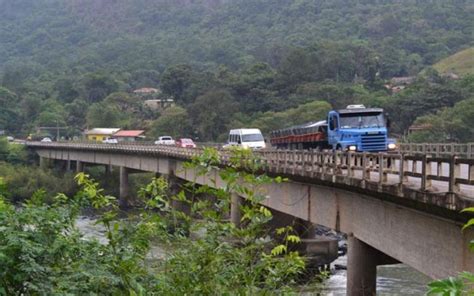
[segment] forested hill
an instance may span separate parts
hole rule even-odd
[[[191,136],[200,140],[222,140],[230,127],[257,126],[265,132],[293,124],[322,119],[329,108],[339,108],[355,102],[385,108],[393,117],[392,132],[401,135],[414,123],[433,127],[439,134],[428,133],[417,138],[420,142],[431,136],[432,141],[474,141],[474,130],[463,129],[472,116],[466,113],[455,125],[444,125],[445,120],[458,110],[463,111],[474,105],[474,77],[462,74],[459,80],[448,80],[429,67],[444,58],[474,45],[474,5],[473,1],[365,0],[138,0],[0,0],[0,131],[23,138],[32,133],[49,133],[37,127],[65,126],[66,136],[80,135],[86,127],[115,127],[146,130],[150,137],[166,134],[177,136]],[[173,98],[178,105],[163,111],[149,108],[132,91],[143,86],[162,90],[161,98]],[[392,77],[418,75],[413,84],[399,93],[392,92],[389,83]]]
[[[307,46],[325,40],[357,40],[368,43],[376,49],[383,61],[381,73],[386,76],[404,75],[411,71],[419,70],[420,65],[430,65],[472,42],[474,6],[472,1],[401,1],[363,0],[359,1],[337,0],[326,1],[298,0],[133,0],[0,0],[0,69],[20,62],[36,68],[60,71],[88,71],[104,68],[116,71],[149,68],[161,71],[167,66],[182,62],[207,67],[223,64],[235,68],[258,61],[264,61],[275,67],[288,47]]]

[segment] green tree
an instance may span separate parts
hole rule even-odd
[[[474,141],[474,98],[471,98],[458,103],[451,108],[446,108],[439,111],[435,114],[424,116],[417,119],[414,124],[420,126],[426,127],[422,131],[417,131],[409,135],[408,139],[412,142],[470,142]]]
[[[81,86],[81,92],[83,97],[90,103],[98,102],[102,100],[110,94],[118,90],[119,86],[118,82],[109,74],[101,73],[88,73],[80,80]]]
[[[273,130],[280,129],[285,127],[324,120],[326,120],[327,114],[331,107],[327,102],[321,101],[314,101],[298,106],[297,108],[293,108],[280,112],[268,112],[264,113],[252,122],[251,126],[256,127],[261,129],[263,133],[268,133]]]
[[[190,95],[189,91],[192,84],[194,74],[192,70],[191,66],[182,64],[167,68],[163,73],[161,79],[161,88],[164,94],[168,95],[176,100],[180,104],[184,103],[185,104],[190,102],[194,99]]]
[[[69,103],[73,101],[74,99],[78,98],[80,94],[78,90],[74,79],[70,78],[61,78],[54,83],[54,89],[57,93],[58,100],[62,102]]]
[[[87,111],[86,121],[89,128],[99,127],[106,128],[126,128],[129,122],[129,119],[126,114],[123,114],[117,106],[113,105],[106,104],[101,102],[91,105]]]
[[[262,112],[260,111],[275,109],[276,106],[272,105],[273,101],[272,99],[277,96],[277,92],[273,88],[276,75],[276,71],[267,64],[263,63],[256,63],[241,71],[237,77],[227,77],[230,79],[226,81],[221,81],[231,87],[234,96],[238,101],[243,112],[247,113]]]
[[[53,99],[49,99],[42,102],[40,109],[41,111],[38,115],[36,122],[37,126],[49,127],[64,126],[67,124],[65,119],[66,115],[64,108],[60,103]]]
[[[184,108],[178,106],[174,106],[164,110],[164,111],[158,119],[152,122],[149,134],[155,138],[165,135],[169,135],[173,137],[190,137],[194,136],[194,131],[191,124],[189,116],[187,112]]]
[[[213,90],[197,98],[195,102],[188,107],[188,111],[193,125],[196,129],[201,140],[213,140],[217,139],[219,135],[227,131],[228,125],[230,122],[234,113],[238,111],[238,107],[230,93],[224,90]]]
[[[127,81],[132,89],[136,89],[146,87],[155,87],[159,85],[160,79],[160,74],[158,71],[152,70],[136,70],[130,74],[130,76],[127,80]]]
[[[18,108],[18,103],[19,99],[18,99],[17,95],[5,88],[0,87],[0,106],[1,104],[0,113],[0,129],[3,129],[9,132],[13,132],[18,130],[21,125],[20,116]]]

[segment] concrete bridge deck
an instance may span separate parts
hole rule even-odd
[[[312,223],[322,225],[349,234],[348,295],[369,295],[375,291],[376,265],[403,262],[435,279],[455,275],[461,271],[474,271],[474,256],[469,251],[468,244],[474,237],[474,230],[461,231],[462,225],[470,217],[458,211],[474,204],[474,160],[447,155],[441,156],[376,153],[344,153],[301,151],[255,151],[261,162],[262,170],[271,175],[281,175],[290,178],[289,182],[268,185],[265,189],[269,198],[263,203],[270,208]],[[100,144],[42,143],[28,142],[28,147],[36,151],[43,158],[77,162],[76,168],[81,169],[85,163],[117,166],[121,168],[121,191],[126,198],[127,173],[132,170],[172,174],[181,179],[214,186],[224,186],[217,170],[205,176],[197,176],[195,171],[184,168],[184,162],[202,153],[202,149],[190,149],[164,146]],[[221,166],[229,164],[230,152],[219,151]],[[232,205],[238,210],[239,196]]]

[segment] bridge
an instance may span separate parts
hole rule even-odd
[[[289,178],[289,182],[268,185],[266,189],[269,197],[263,204],[274,210],[311,223],[325,226],[348,235],[347,295],[374,295],[376,288],[376,266],[402,262],[435,279],[452,276],[462,271],[474,271],[474,256],[468,249],[469,242],[474,239],[474,230],[461,231],[462,226],[470,216],[459,212],[466,207],[474,206],[474,145],[403,145],[398,153],[366,153],[290,150],[263,150],[254,152],[259,158],[266,173],[273,176],[283,176]],[[29,142],[25,144],[40,156],[40,163],[50,159],[64,161],[69,169],[83,170],[85,165],[100,165],[120,167],[120,200],[125,204],[129,195],[128,174],[132,172],[153,172],[212,186],[225,186],[215,170],[204,176],[197,176],[195,171],[184,166],[185,162],[202,153],[202,148],[192,149],[151,145],[96,144],[80,143],[49,143]],[[244,197],[233,194],[230,219],[235,223],[240,223],[239,209]],[[225,151],[219,151],[221,167],[229,163],[230,154]]]

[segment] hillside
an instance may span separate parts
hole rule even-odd
[[[456,53],[440,61],[433,66],[438,72],[443,73],[454,73],[463,76],[469,74],[474,74],[474,47],[469,48]]]
[[[23,64],[37,71],[85,72],[100,69],[115,71],[142,69],[164,70],[167,66],[179,63],[190,63],[202,68],[214,68],[221,64],[235,69],[261,60],[275,66],[288,49],[297,46],[307,46],[327,40],[348,40],[371,44],[381,57],[382,76],[387,77],[406,74],[420,70],[420,65],[429,65],[472,42],[472,22],[470,18],[474,13],[474,7],[470,1],[454,1],[450,3],[408,0],[394,2],[366,0],[362,1],[262,0],[138,0],[134,1],[120,0],[0,0],[0,71],[8,66]]]
[[[471,81],[428,83],[436,78],[418,81],[405,92],[390,94],[383,86],[385,80],[397,76],[415,75],[435,62],[474,44],[472,16],[474,12],[472,1],[364,0],[355,1],[343,0],[133,0],[0,0],[0,129],[11,135],[22,137],[39,132],[37,127],[66,126],[64,137],[78,136],[86,127],[118,127],[132,129],[145,129],[150,137],[166,134],[212,140],[224,137],[229,128],[254,124],[265,131],[297,123],[304,119],[294,115],[308,106],[326,106],[338,109],[354,102],[384,108],[393,116],[393,132],[401,134],[418,118],[472,97]],[[150,110],[132,91],[144,87],[159,88],[164,99],[173,98],[176,106],[167,110]]]

